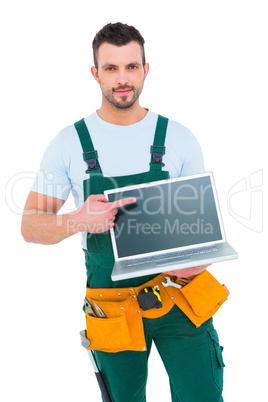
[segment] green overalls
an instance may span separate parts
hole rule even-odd
[[[168,314],[156,319],[143,318],[147,352],[127,351],[112,353],[95,351],[97,362],[113,401],[118,402],[146,402],[146,388],[148,360],[153,340],[164,363],[170,379],[172,402],[219,402],[223,401],[221,396],[223,384],[223,363],[217,333],[212,324],[212,318],[205,322],[200,328],[196,328],[177,306],[174,306]],[[126,176],[112,177],[104,177],[98,159],[98,154],[94,147],[84,119],[74,123],[83,149],[83,157],[88,166],[87,172],[91,176],[84,181],[84,197],[85,201],[91,194],[101,194],[106,190],[114,188],[166,179],[169,178],[169,172],[163,170],[162,157],[165,151],[164,147],[168,120],[159,115],[156,127],[154,139],[151,149],[151,158],[148,151],[148,159],[149,171],[142,173]],[[87,249],[85,255],[87,274],[87,286],[91,288],[112,288],[135,287],[147,282],[157,275],[152,275],[113,282],[111,276],[114,260],[109,231],[101,234],[87,234]]]

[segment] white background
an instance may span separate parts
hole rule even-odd
[[[215,317],[215,325],[224,348],[225,370],[224,400],[228,402],[266,400],[267,364],[267,263],[263,259],[267,241],[264,205],[267,167],[265,138],[268,132],[267,113],[268,108],[267,11],[265,1],[212,0],[194,1],[104,1],[68,0],[26,1],[11,0],[1,7],[1,169],[3,191],[1,199],[1,252],[2,256],[0,286],[1,330],[0,354],[1,376],[1,400],[8,402],[21,400],[34,401],[101,401],[99,391],[87,354],[81,346],[79,332],[85,328],[82,306],[85,290],[85,270],[79,235],[54,246],[27,244],[22,238],[20,232],[21,213],[29,190],[48,142],[64,127],[91,113],[100,106],[100,90],[90,74],[92,62],[91,42],[96,32],[106,23],[119,21],[136,26],[145,38],[147,59],[151,67],[141,99],[141,105],[176,120],[189,127],[199,140],[204,153],[206,169],[214,172],[228,240],[239,253],[239,260],[213,265],[210,270],[221,283],[225,283],[232,292],[229,299]],[[153,348],[150,360],[147,401],[159,400],[170,401],[168,380],[160,359]]]

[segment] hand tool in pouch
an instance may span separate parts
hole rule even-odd
[[[138,301],[140,305],[141,308],[145,311],[153,308],[157,308],[158,309],[162,307],[162,303],[159,290],[155,288],[149,287],[147,287],[138,293]]]
[[[93,301],[94,306],[100,318],[107,318],[103,311],[102,310],[97,304],[97,303]]]
[[[171,286],[181,289],[183,286],[179,284],[172,281],[169,277],[165,277],[165,280],[166,278],[167,282],[162,282],[162,285],[165,287]]]
[[[94,311],[91,304],[87,298],[85,296],[84,302],[85,312],[87,312],[90,316],[97,317],[97,316]]]
[[[99,371],[93,350],[87,350],[90,359],[100,388],[103,399],[104,402],[112,402],[106,386],[100,371]],[[86,330],[84,330],[80,332],[81,341],[82,347],[86,348],[90,346],[90,342],[86,335]]]

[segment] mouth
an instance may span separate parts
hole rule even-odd
[[[114,90],[115,93],[122,96],[126,96],[130,94],[132,92],[132,88],[125,88],[127,89],[122,89]]]

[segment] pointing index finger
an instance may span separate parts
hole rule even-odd
[[[135,197],[128,197],[130,198],[126,198],[118,200],[114,202],[113,203],[113,208],[119,208],[125,206],[125,205],[135,203],[137,201]]]

